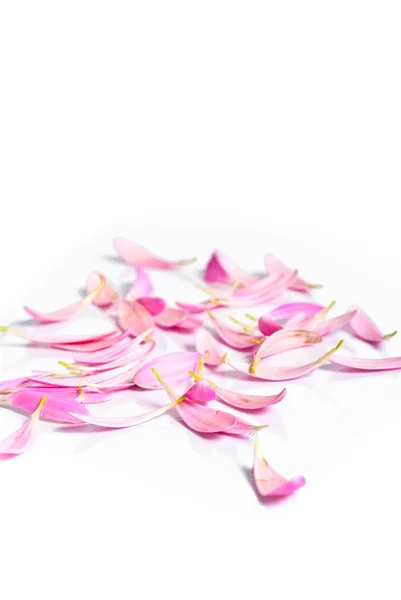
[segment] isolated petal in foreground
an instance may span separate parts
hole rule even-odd
[[[106,281],[104,277],[100,275],[100,281],[97,287],[82,300],[62,309],[53,312],[45,313],[41,313],[33,310],[28,307],[24,307],[25,311],[33,318],[43,323],[53,323],[66,321],[72,318],[80,310],[95,300],[96,298],[102,291],[106,285]]]
[[[342,345],[343,341],[342,339],[335,347],[318,359],[302,366],[290,367],[275,367],[266,363],[266,361],[259,362],[257,365],[251,365],[237,361],[233,361],[227,358],[226,361],[231,367],[238,371],[257,378],[270,381],[282,381],[294,379],[304,376],[315,370],[320,366],[326,363],[338,349]]]
[[[94,292],[99,286],[103,278],[105,281],[105,285],[103,289],[95,296],[92,302],[96,305],[100,307],[110,306],[112,304],[117,300],[118,296],[117,290],[112,282],[106,278],[99,272],[93,272],[88,275],[87,281],[87,293],[90,294]]]
[[[363,310],[353,305],[349,310],[355,312],[349,324],[352,331],[356,336],[363,340],[373,343],[378,343],[391,338],[398,332],[396,331],[389,334],[383,334],[373,321]]]
[[[171,261],[160,258],[156,256],[140,245],[124,238],[114,238],[114,247],[122,259],[129,265],[133,266],[157,269],[171,270],[184,265],[193,263],[197,259],[187,259],[175,261]]]
[[[277,496],[286,496],[292,493],[307,483],[303,476],[296,476],[291,479],[286,479],[271,467],[263,456],[257,434],[254,435],[254,452],[253,473],[255,484],[257,491],[262,497]]]
[[[17,455],[26,451],[33,445],[37,431],[37,425],[41,414],[42,408],[46,400],[46,396],[43,396],[37,405],[36,409],[34,411],[22,426],[16,431],[2,441],[0,443],[0,454]]]
[[[160,356],[150,360],[140,366],[135,375],[133,380],[134,384],[142,388],[149,389],[162,389],[163,387],[159,380],[155,377],[153,369],[157,370],[161,377],[169,382],[170,385],[178,385],[187,382],[189,378],[188,372],[196,369],[198,362],[202,355],[197,352],[177,352]]]
[[[224,253],[218,250],[216,250],[211,256],[206,266],[204,274],[204,279],[209,283],[230,284],[234,282],[239,282],[246,285],[255,281],[255,277],[247,273],[242,269],[228,256]]]

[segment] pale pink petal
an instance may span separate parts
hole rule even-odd
[[[205,269],[204,278],[208,283],[212,283],[229,284],[237,281],[245,285],[253,282],[256,278],[249,274],[239,267],[236,264],[231,258],[221,251],[216,250],[210,258]]]
[[[102,364],[107,363],[127,355],[135,348],[139,346],[152,335],[152,329],[149,329],[133,339],[129,336],[129,331],[124,332],[126,337],[112,346],[90,353],[84,352],[75,356],[75,361],[80,364],[91,365]]]
[[[130,288],[128,293],[126,297],[127,300],[134,300],[143,297],[149,296],[153,291],[153,287],[149,276],[143,268],[137,265],[136,270],[136,278]]]
[[[133,385],[133,378],[139,363],[136,362],[91,375],[83,375],[62,377],[46,375],[40,376],[33,376],[29,377],[29,381],[42,385],[53,387],[81,387],[86,390],[86,388],[94,387],[98,389],[124,389]]]
[[[396,370],[401,369],[401,357],[377,358],[376,359],[351,357],[338,355],[336,355],[330,358],[331,363],[339,365],[358,370],[377,371]]]
[[[349,309],[355,311],[356,311],[349,323],[352,332],[358,337],[366,341],[374,343],[379,343],[394,336],[398,332],[394,332],[390,334],[383,334],[370,317],[361,309],[358,307],[354,306]]]
[[[266,272],[272,275],[285,275],[293,270],[290,269],[276,257],[272,254],[267,254],[265,257],[265,266]],[[312,284],[301,278],[297,276],[295,280],[289,285],[290,289],[297,291],[303,292],[307,291],[311,288],[315,288],[320,286]]]
[[[45,388],[41,388],[27,387],[14,392],[7,403],[8,405],[25,411],[29,413],[33,413],[37,407],[42,397],[45,395],[47,399],[42,409],[41,418],[57,422],[72,423],[76,423],[80,421],[69,414],[71,411],[80,414],[85,415],[89,414],[85,404],[79,401],[79,397],[74,389],[70,392],[63,389],[49,389],[44,392]]]
[[[320,335],[324,336],[340,329],[351,322],[353,318],[357,311],[350,311],[348,312],[333,318],[321,321],[314,327],[314,331]]]
[[[180,266],[194,262],[195,259],[187,259],[176,261],[171,261],[160,258],[156,256],[140,245],[124,238],[114,238],[114,247],[122,259],[127,263],[132,266],[159,269],[174,269]]]
[[[102,276],[105,280],[105,285],[103,289],[97,294],[93,300],[93,304],[102,307],[109,306],[115,302],[118,297],[118,293],[113,283],[98,272],[93,272],[88,276],[87,283],[87,292],[90,293],[94,292],[99,286],[102,280]]]
[[[186,398],[192,401],[203,404],[216,399],[216,393],[209,383],[203,380],[195,382],[185,394]]]
[[[279,402],[283,399],[286,393],[286,387],[277,394],[271,395],[254,395],[237,392],[223,388],[213,383],[212,386],[215,391],[218,398],[227,404],[236,408],[246,410],[256,410],[270,406]]]
[[[177,306],[182,309],[189,313],[198,314],[205,313],[206,310],[214,310],[221,307],[220,305],[209,301],[198,304],[194,304],[181,302],[176,302]]]
[[[128,330],[132,336],[140,335],[146,331],[152,330],[154,326],[154,322],[151,315],[142,304],[136,301],[132,301],[120,300],[117,305],[117,317],[119,326],[124,330]]]
[[[264,335],[269,336],[273,333],[284,328],[276,321],[268,315],[263,315],[258,319],[258,324],[260,332]]]
[[[20,378],[16,378],[0,382],[0,395],[3,395],[8,393],[17,389],[28,381],[28,377],[22,377]]]
[[[129,332],[122,333],[117,330],[101,334],[93,335],[87,335],[71,337],[62,337],[51,335],[43,335],[36,333],[32,333],[1,326],[0,331],[7,332],[18,337],[25,339],[30,342],[40,344],[77,351],[83,348],[83,351],[91,351],[110,346],[120,341],[129,335]]]
[[[35,439],[37,431],[37,424],[40,418],[42,407],[47,397],[43,397],[38,403],[37,406],[28,419],[19,429],[0,442],[0,454],[17,455],[27,451],[32,445]]]
[[[104,428],[127,428],[142,424],[160,416],[183,400],[179,400],[176,400],[164,406],[144,414],[132,416],[114,417],[104,417],[91,415],[85,416],[76,413],[71,415],[81,422]]]
[[[287,329],[305,329],[308,324],[310,321],[311,317],[306,313],[300,313],[296,315],[295,315],[287,320],[284,324],[284,328]]]
[[[292,493],[307,483],[303,476],[297,476],[289,480],[285,478],[272,468],[265,459],[262,454],[257,436],[255,434],[254,443],[254,453],[253,474],[257,491],[262,497],[275,496],[285,496]]]
[[[195,431],[202,433],[217,433],[227,431],[235,425],[237,419],[234,415],[210,408],[204,405],[184,401],[176,406],[177,411],[188,427]]]
[[[190,332],[194,330],[198,329],[203,326],[203,320],[192,315],[187,314],[184,319],[179,322],[175,327],[178,330],[185,332],[189,331]]]
[[[327,362],[340,346],[342,342],[342,340],[337,346],[318,359],[302,366],[290,367],[275,367],[268,364],[264,361],[251,365],[237,361],[233,361],[227,358],[227,363],[233,368],[238,371],[259,379],[274,381],[281,381],[295,379],[308,374]]]
[[[220,322],[213,314],[209,312],[209,316],[213,323],[216,331],[221,339],[228,345],[234,348],[243,350],[247,349],[254,348],[256,343],[253,340],[258,338],[253,333],[249,333],[241,332],[227,325]]]
[[[236,416],[236,421],[235,425],[226,432],[230,435],[237,435],[241,436],[246,435],[253,433],[259,429],[266,427],[264,426],[257,426],[246,421]]]
[[[251,372],[255,369],[260,360],[267,357],[290,350],[303,347],[312,344],[320,343],[323,339],[318,333],[305,330],[290,330],[284,329],[274,333],[265,339],[265,340],[258,348],[251,366]]]
[[[166,307],[166,303],[164,299],[157,297],[152,297],[147,296],[143,297],[138,297],[137,302],[141,304],[152,316],[156,316],[163,312]]]
[[[183,321],[187,315],[187,312],[181,309],[177,308],[168,307],[156,317],[155,318],[155,322],[157,326],[164,328],[171,328],[176,327],[179,323]]]
[[[280,305],[276,307],[269,313],[272,318],[277,319],[288,319],[293,317],[301,313],[305,313],[309,316],[313,316],[325,308],[324,306],[319,304],[307,302],[293,302]]]
[[[28,307],[24,307],[25,311],[33,318],[43,323],[53,323],[66,321],[72,318],[80,310],[92,302],[96,297],[104,288],[106,284],[106,281],[104,277],[100,275],[100,281],[98,286],[83,299],[69,306],[59,310],[47,313],[41,313],[33,310]]]
[[[141,366],[137,371],[134,377],[134,384],[142,388],[151,389],[160,389],[163,387],[160,382],[156,377],[152,369],[156,369],[160,373],[161,377],[167,380],[172,385],[184,383],[189,379],[188,372],[196,369],[199,358],[201,358],[201,354],[196,352],[177,352],[172,354],[162,355],[150,360]]]
[[[205,329],[201,327],[196,333],[196,350],[203,355],[205,364],[215,366],[221,364],[223,356],[225,355],[225,351],[218,343],[212,335]]]
[[[282,295],[284,291],[291,288],[292,283],[297,279],[297,272],[293,271],[279,276],[267,277],[249,286],[243,290],[238,291],[231,295],[227,300],[228,305],[239,307],[248,307],[269,302]]]

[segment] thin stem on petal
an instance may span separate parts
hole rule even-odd
[[[154,368],[151,368],[151,370],[160,383],[167,393],[171,398],[174,398],[174,402],[172,405],[178,404],[187,398],[185,395],[181,397],[177,397],[177,395],[171,387],[160,375]]]
[[[183,266],[192,264],[196,262],[197,262],[198,258],[196,257],[192,257],[194,258],[186,259],[182,259],[177,261],[176,264],[179,266]]]
[[[248,313],[245,313],[245,317],[252,321],[256,322],[259,320],[256,317]]]
[[[31,414],[31,418],[36,420],[40,420],[39,419],[41,415],[41,410],[43,406],[47,399],[47,397],[45,396],[43,396],[40,401],[37,407],[33,413]]]
[[[101,274],[98,275],[100,282],[98,286],[89,294],[82,300],[82,305],[88,304],[92,302],[99,293],[103,290],[106,285],[106,278]]]
[[[397,336],[398,331],[396,330],[392,332],[392,333],[384,335],[383,338],[383,340],[388,340],[395,336],[396,334]]]
[[[220,364],[225,364],[226,362],[228,357],[228,353],[226,351],[221,358],[220,362],[222,363]]]
[[[197,369],[197,373],[196,371],[198,377],[202,378],[203,374],[203,357],[200,357],[198,361]]]
[[[317,362],[318,362],[321,364],[323,364],[328,361],[331,356],[341,347],[344,342],[344,340],[340,340],[337,345],[320,358]]]
[[[313,329],[328,313],[335,305],[337,301],[332,301],[329,305],[320,311],[315,314],[311,321],[309,325],[309,329],[313,330]]]
[[[242,328],[242,333],[253,335],[254,333],[255,335],[255,328],[247,325],[243,323],[234,317],[230,316],[227,318],[232,321],[232,322]]]

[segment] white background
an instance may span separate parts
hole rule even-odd
[[[0,322],[24,319],[23,303],[39,310],[55,309],[75,300],[90,270],[100,269],[122,283],[133,273],[112,261],[112,236],[125,235],[172,259],[198,255],[201,264],[215,246],[225,250],[247,268],[261,271],[263,254],[270,250],[311,279],[326,284],[316,297],[326,303],[336,298],[340,312],[352,302],[362,304],[386,332],[401,327],[399,228],[401,111],[400,60],[401,11],[398,2],[235,2],[105,2],[2,2],[0,10],[0,191],[2,214],[0,237],[1,279]],[[401,375],[393,374],[345,376],[323,369],[312,377],[291,385],[286,399],[264,417],[272,426],[262,437],[267,456],[286,474],[302,473],[309,483],[289,500],[264,506],[259,503],[245,475],[251,464],[251,447],[245,442],[205,440],[189,432],[172,415],[126,432],[68,433],[42,422],[37,444],[28,455],[1,463],[1,598],[224,598],[229,597],[320,598],[399,598],[400,485],[399,480]],[[1,379],[53,364],[62,356],[27,347],[7,337],[1,341]],[[156,274],[157,291],[171,300],[196,299],[190,283]],[[21,415],[1,410],[0,432],[3,437],[22,423]],[[117,406],[121,414],[144,411],[149,404],[134,394]],[[393,339],[383,352],[401,355],[401,340]],[[97,312],[88,311],[84,322],[99,327]],[[369,347],[354,345],[359,354],[376,355]]]

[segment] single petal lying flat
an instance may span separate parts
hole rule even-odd
[[[166,270],[170,270],[186,264],[190,264],[196,260],[194,259],[187,259],[176,261],[171,261],[160,258],[156,256],[140,245],[124,238],[114,238],[114,246],[117,252],[126,263],[132,266]]]
[[[162,378],[166,379],[172,385],[176,385],[187,382],[189,378],[188,372],[195,370],[198,362],[202,355],[197,352],[177,352],[156,357],[141,365],[136,372],[133,380],[134,384],[142,388],[149,389],[161,389],[164,387],[155,376],[152,369],[156,369]]]
[[[315,370],[320,366],[326,363],[341,345],[344,342],[342,341],[331,350],[318,359],[302,366],[290,367],[275,367],[266,363],[266,361],[262,361],[256,364],[249,365],[249,364],[228,359],[225,360],[231,367],[238,371],[257,378],[270,381],[282,381],[294,379],[304,376]]]
[[[283,388],[279,393],[271,395],[256,395],[237,392],[223,388],[213,383],[211,384],[218,398],[232,407],[244,410],[257,410],[271,406],[281,401],[284,397],[286,393],[286,388]]]
[[[59,310],[47,313],[41,313],[33,310],[28,307],[24,307],[25,311],[33,318],[43,323],[52,323],[68,321],[70,319],[79,311],[94,300],[101,292],[106,285],[106,281],[104,277],[100,275],[100,282],[98,286],[83,299],[69,306]]]
[[[286,479],[271,467],[265,459],[262,454],[257,434],[254,435],[254,451],[253,474],[256,488],[258,492],[262,497],[275,496],[285,496],[292,493],[307,483],[303,476],[297,476],[291,479]]]
[[[27,451],[33,445],[37,431],[37,424],[40,418],[42,408],[46,400],[45,395],[39,402],[37,406],[30,416],[20,428],[9,436],[0,442],[0,454],[17,455]]]
[[[364,358],[336,355],[330,358],[330,362],[334,364],[358,370],[371,371],[379,371],[396,370],[401,369],[401,357],[375,358]]]
[[[349,324],[354,335],[363,340],[373,343],[379,343],[394,336],[397,332],[396,331],[390,334],[383,334],[370,317],[361,308],[354,306],[348,310],[355,311]]]

